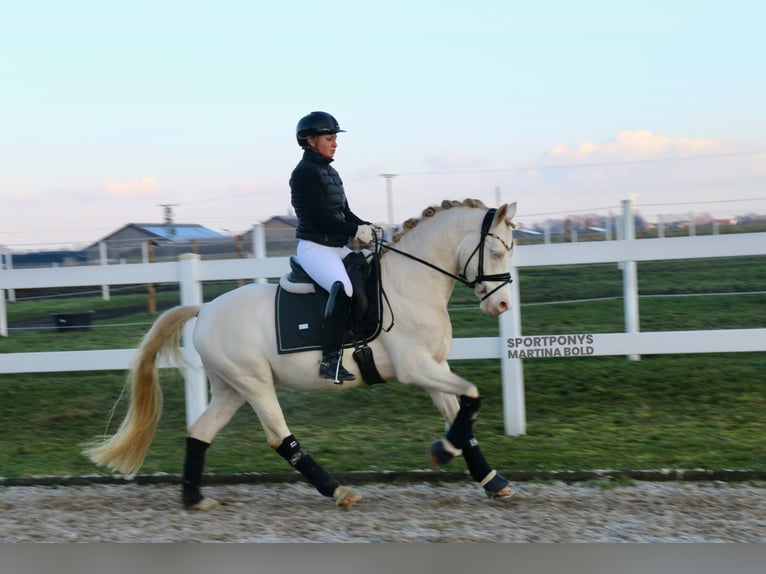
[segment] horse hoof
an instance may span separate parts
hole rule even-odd
[[[337,506],[347,508],[362,500],[362,496],[343,486],[338,486],[333,493],[333,497]]]
[[[187,507],[188,510],[203,511],[208,511],[218,506],[219,502],[214,499],[210,498],[204,498],[195,504]]]
[[[438,440],[431,445],[430,454],[430,458],[431,466],[435,468],[441,466],[445,465],[451,461],[454,456],[454,454],[448,451],[442,440]]]
[[[506,502],[510,500],[515,497],[515,493],[507,484],[500,489],[496,492],[485,491],[488,497],[491,501]]]

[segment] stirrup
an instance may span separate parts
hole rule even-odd
[[[355,376],[349,372],[343,367],[339,356],[337,356],[324,358],[320,363],[319,373],[320,377],[332,380],[336,384],[341,384],[345,381],[355,380]]]

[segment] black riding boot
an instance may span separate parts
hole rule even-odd
[[[337,384],[341,384],[345,380],[352,380],[356,378],[341,365],[341,354],[351,300],[345,293],[343,285],[340,281],[336,281],[331,288],[324,313],[322,325],[322,348],[323,356],[320,366],[319,373],[321,377],[330,379]]]

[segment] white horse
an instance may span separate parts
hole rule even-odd
[[[350,388],[364,384],[357,366],[350,358],[350,350],[344,351],[344,365],[357,378],[340,385],[318,377],[319,350],[278,355],[275,328],[275,284],[247,284],[200,306],[177,306],[160,316],[142,341],[129,376],[130,406],[116,434],[90,446],[85,452],[93,462],[130,475],[140,469],[159,420],[162,401],[155,362],[161,352],[177,352],[182,325],[197,316],[193,340],[210,382],[211,402],[188,431],[182,490],[185,507],[206,510],[218,503],[203,496],[200,489],[206,448],[246,401],[252,406],[265,432],[268,443],[324,495],[333,498],[338,506],[348,507],[362,497],[340,483],[319,465],[290,432],[278,401],[276,386],[305,390],[330,390]],[[383,326],[395,319],[395,326],[369,343],[381,378],[424,387],[449,425],[445,437],[431,446],[432,463],[443,464],[462,454],[473,477],[491,499],[507,499],[514,495],[506,479],[488,465],[473,434],[473,421],[478,413],[480,400],[477,386],[452,372],[447,362],[453,336],[447,306],[456,280],[470,286],[481,301],[480,310],[497,316],[510,307],[509,258],[513,250],[512,218],[516,211],[516,203],[489,210],[479,200],[448,201],[424,211],[421,219],[411,219],[404,223],[404,232],[394,237],[380,257],[381,277],[390,304],[383,306]]]

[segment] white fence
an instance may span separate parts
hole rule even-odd
[[[724,257],[766,254],[766,233],[710,236],[518,246],[512,260],[511,273],[515,279],[520,267],[621,262],[623,268],[626,332],[561,334],[527,337],[522,333],[519,284],[516,279],[512,284],[512,310],[500,317],[500,337],[456,338],[451,351],[450,359],[500,359],[502,367],[504,420],[506,435],[518,435],[526,432],[523,359],[552,356],[577,356],[624,355],[634,358],[644,354],[766,351],[766,328],[661,332],[638,332],[638,297],[635,262],[642,261]],[[5,321],[5,291],[10,289],[158,283],[179,283],[181,304],[199,304],[202,300],[202,281],[278,277],[288,269],[287,257],[201,261],[198,255],[187,254],[175,262],[32,269],[0,270],[0,320]],[[0,373],[84,371],[89,370],[124,370],[130,367],[134,349],[58,352],[0,353]],[[191,424],[208,403],[207,382],[198,357],[191,347],[184,345],[183,353],[190,366],[185,367],[187,423]],[[193,321],[186,325],[184,341],[189,341]]]

